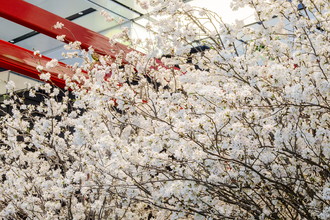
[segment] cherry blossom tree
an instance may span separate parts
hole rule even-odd
[[[143,47],[147,51],[145,55],[135,50],[127,54],[119,53],[115,59],[100,56],[96,59],[89,58],[93,51],[82,51],[83,63],[72,67],[77,74],[72,78],[65,76],[68,90],[64,91],[47,84],[32,88],[27,92],[31,96],[40,96],[44,100],[38,105],[27,105],[22,97],[11,91],[11,97],[5,100],[2,107],[10,106],[11,110],[0,119],[0,216],[5,219],[260,219],[330,219],[330,85],[329,81],[330,73],[330,3],[325,0],[267,0],[234,0],[232,7],[238,8],[248,5],[255,9],[257,24],[244,26],[241,21],[231,26],[222,22],[221,16],[204,9],[195,8],[176,0],[152,0],[140,2],[143,8],[151,8],[158,17],[157,21],[147,26],[150,32],[150,39],[130,39],[127,29],[110,41],[115,46],[115,40],[127,40],[133,48]],[[41,78],[48,81],[47,73],[40,68]],[[10,82],[7,89],[12,89],[14,85]]]

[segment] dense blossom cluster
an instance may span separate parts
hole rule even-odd
[[[83,52],[85,63],[73,66],[77,74],[73,78],[65,77],[74,97],[48,84],[29,90],[31,96],[46,96],[41,105],[25,105],[21,97],[15,96],[4,101],[4,105],[12,107],[11,113],[0,118],[0,218],[8,219],[111,219],[330,219],[330,50],[330,3],[325,0],[286,1],[282,0],[233,0],[233,8],[249,5],[254,8],[259,23],[245,27],[240,21],[233,25],[224,24],[219,16],[209,11],[195,8],[176,0],[141,1],[143,7],[153,8],[159,19],[151,26],[153,37],[144,41],[131,39],[132,46],[142,46],[149,52],[145,55],[134,51],[127,54],[119,53],[116,59],[99,56],[97,60],[90,60],[87,51]],[[196,44],[206,45],[208,49],[198,53],[189,53]],[[161,63],[154,58],[160,54],[167,55],[161,58]],[[42,73],[43,80],[49,80],[46,73]],[[47,65],[52,66],[58,64],[55,60]],[[304,4],[301,10],[296,6],[300,3]]]

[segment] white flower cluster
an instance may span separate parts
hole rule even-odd
[[[51,73],[47,72],[45,73],[41,73],[39,77],[41,78],[39,79],[46,81],[50,80],[51,75],[49,74]]]
[[[66,36],[67,35],[58,35],[57,37],[56,35],[56,39],[60,41],[64,41]]]
[[[45,66],[47,69],[55,67],[58,65],[58,60],[56,59],[52,59],[51,61],[47,62]]]
[[[329,37],[330,2],[317,0],[303,1],[303,10],[298,9],[299,1],[234,0],[233,7],[240,8],[250,3],[255,9],[260,23],[246,27],[224,24],[219,16],[209,11],[193,8],[175,0],[152,0],[147,3],[157,9],[156,14],[162,18],[151,26],[155,38],[138,42],[148,50],[145,55],[138,52],[120,53],[114,58],[100,55],[92,61],[87,52],[81,52],[84,62],[71,68],[78,73],[71,78],[65,77],[69,91],[63,91],[48,84],[29,90],[31,96],[43,96],[43,101],[37,105],[29,105],[22,97],[14,95],[3,102],[12,110],[0,118],[0,218],[9,219],[29,218],[36,219],[257,219],[330,219],[330,104],[330,84]],[[126,40],[130,33],[126,30],[116,36]],[[161,62],[153,58],[161,51],[164,55]],[[43,73],[39,76],[44,80],[49,80],[50,73]],[[56,66],[57,61],[53,59],[46,68]],[[70,43],[69,48],[79,48],[79,43]]]
[[[60,22],[56,22],[56,23],[53,27],[56,29],[62,29],[64,26],[64,24]]]

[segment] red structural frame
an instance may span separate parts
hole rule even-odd
[[[29,28],[53,38],[59,35],[66,35],[65,40],[66,43],[77,41],[81,41],[81,48],[86,50],[91,46],[97,54],[103,55],[107,55],[113,58],[122,51],[126,53],[134,50],[120,43],[111,46],[107,37],[83,27],[68,20],[52,13],[27,2],[22,0],[0,0],[0,16],[4,18]],[[0,67],[8,69],[39,80],[39,73],[36,69],[36,65],[45,65],[52,58],[44,57],[39,58],[33,55],[33,52],[4,41],[0,40]],[[73,71],[62,62],[58,67],[47,71],[51,73],[51,78],[54,84],[63,88],[65,84],[64,80],[58,77],[59,73],[74,74]],[[55,29],[53,26],[58,22],[64,23],[63,29]],[[164,66],[159,59],[155,59],[155,66],[151,68],[157,68],[156,66]],[[179,68],[171,67],[175,69]]]
[[[14,71],[27,76],[35,79],[39,79],[40,72],[36,69],[38,65],[46,66],[44,65],[51,60],[51,58],[43,56],[34,55],[34,52],[28,50],[17,46],[2,40],[0,40],[0,67]],[[59,61],[59,65],[54,68],[46,69],[42,70],[51,73],[51,81],[57,86],[64,88],[65,86],[65,81],[58,76],[61,74],[73,75],[75,73],[65,64]]]
[[[104,55],[109,55],[113,57],[121,50],[127,53],[132,50],[120,43],[116,43],[116,45],[112,46],[109,43],[109,39],[106,37],[98,33],[83,27],[68,20],[43,9],[22,0],[0,0],[0,16],[6,19],[32,29],[38,32],[46,35],[50,37],[55,38],[59,35],[66,35],[65,41],[67,42],[80,41],[82,49],[87,49],[91,46],[94,48],[95,52]],[[64,23],[64,27],[61,29],[55,29],[53,26],[58,22]]]
[[[108,55],[113,58],[121,51],[128,52],[133,51],[123,44],[117,43],[112,47],[109,43],[109,39],[104,36],[47,11],[34,5],[21,0],[0,0],[0,16],[4,18],[29,28],[53,38],[59,35],[66,35],[65,42],[80,41],[82,49],[87,49],[91,46],[95,52],[101,55]],[[0,67],[8,69],[39,80],[39,73],[36,69],[36,65],[45,65],[52,58],[34,56],[33,52],[4,41],[0,40]],[[60,65],[54,69],[48,70],[51,74],[51,78],[54,84],[63,88],[65,84],[64,80],[57,77],[60,73],[73,74],[73,73],[64,63],[60,63]],[[55,29],[53,26],[58,22],[64,23],[64,27],[61,29]]]

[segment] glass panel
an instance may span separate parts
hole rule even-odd
[[[137,17],[141,15],[137,13],[132,10],[128,9],[130,8],[125,7],[125,4],[115,3],[117,2],[106,0],[88,0],[88,2],[92,3],[94,7],[98,9],[105,10],[108,12],[112,12],[118,16],[128,19],[132,19]]]
[[[73,22],[82,26],[88,29],[92,30],[96,32],[99,32],[117,25],[120,18],[118,15],[113,14],[109,12],[110,16],[111,16],[116,19],[115,20],[111,22],[106,21],[106,20],[98,11],[92,13],[74,20]]]
[[[8,70],[6,71],[0,72],[0,95],[7,93],[6,86],[7,82],[9,81],[13,81],[15,84],[15,91],[23,90],[28,88],[27,85],[29,84],[32,86],[43,82],[35,80],[19,74],[17,73],[12,72]]]
[[[23,35],[32,31],[34,31],[30,29],[25,27],[10,21],[3,18],[0,18],[0,30],[2,30],[0,33],[0,39],[3,40],[8,41],[13,39],[19,36]],[[3,31],[5,30],[11,30],[9,31]]]
[[[27,49],[33,51],[37,50],[41,51],[41,53],[55,47],[60,47],[58,46],[65,45],[61,42],[57,41],[57,40],[42,34],[39,34],[32,37],[26,39],[22,41],[16,43],[16,45]]]
[[[111,37],[116,34],[120,33],[122,29],[122,28],[126,27],[130,29],[132,24],[132,22],[130,21],[126,21],[128,22],[125,22],[121,24],[115,26],[102,31],[101,33],[100,31],[101,34],[106,36],[110,38]]]
[[[147,12],[148,11],[144,10],[135,3],[135,0],[111,0],[114,2],[118,2],[122,4],[127,6],[128,7],[133,9],[143,14],[146,14]]]
[[[46,0],[48,1],[36,2],[34,1],[30,1],[30,3],[35,5],[46,10],[62,17],[66,17],[76,13],[80,11],[82,11],[88,8],[92,7],[91,4],[86,1],[78,0]]]

